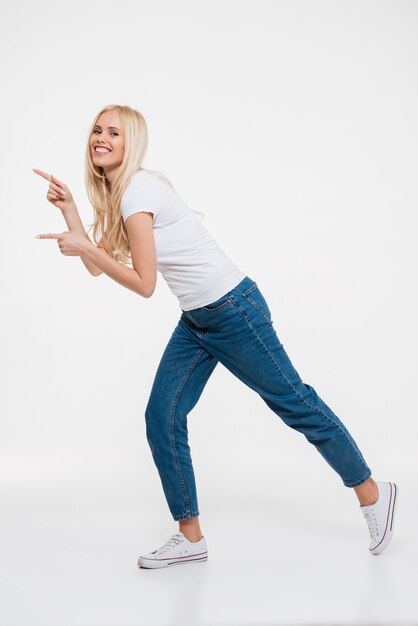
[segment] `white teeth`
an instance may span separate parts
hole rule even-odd
[[[101,152],[106,153],[104,152],[109,152],[111,151],[106,148],[104,148],[96,147],[95,150],[97,152]]]

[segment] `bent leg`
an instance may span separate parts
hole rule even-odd
[[[371,476],[371,472],[356,443],[344,424],[318,394],[312,386],[302,381],[285,350],[274,328],[269,307],[255,283],[243,293],[233,293],[219,311],[199,309],[195,314],[203,325],[207,325],[209,329],[203,339],[204,345],[219,361],[243,382],[258,393],[264,401],[288,426],[304,435],[309,442],[313,444],[326,461],[340,476],[345,486],[353,487],[361,484]]]
[[[145,413],[147,438],[161,481],[166,499],[173,518],[176,521],[199,516],[197,493],[188,436],[187,417],[196,404],[206,384],[218,361],[213,355],[209,354],[201,344],[201,333],[199,329],[195,329],[181,318],[170,339],[162,355],[154,380]]]

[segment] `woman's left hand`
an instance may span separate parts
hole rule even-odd
[[[90,239],[75,231],[66,231],[62,233],[50,233],[37,235],[36,238],[47,239],[58,239],[58,244],[62,254],[69,256],[81,256],[86,253],[89,248],[93,245]]]

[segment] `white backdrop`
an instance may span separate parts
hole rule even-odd
[[[311,384],[349,428],[377,479],[397,481],[405,510],[416,503],[418,480],[416,463],[417,245],[417,1],[244,1],[62,2],[43,0],[33,3],[19,1],[2,8],[2,257],[1,468],[4,538],[9,539],[5,611],[7,626],[26,623],[49,625],[136,624],[141,615],[138,597],[158,599],[173,587],[158,587],[138,592],[138,571],[133,571],[132,595],[119,603],[112,595],[116,582],[110,578],[92,593],[76,574],[64,593],[65,571],[99,567],[107,568],[109,550],[124,571],[135,566],[138,554],[152,550],[178,528],[171,518],[145,436],[144,410],[161,354],[182,311],[160,275],[153,298],[144,300],[105,276],[91,277],[78,258],[61,255],[56,240],[34,240],[34,234],[67,230],[60,212],[45,200],[48,183],[31,171],[33,167],[52,173],[70,187],[86,227],[94,219],[84,186],[84,153],[89,125],[98,109],[109,103],[127,104],[143,112],[149,127],[149,146],[143,166],[165,172],[189,207],[205,212],[204,226],[236,264],[258,283],[269,304],[277,333],[304,381]],[[341,518],[343,528],[335,539],[338,546],[352,527],[357,533],[354,545],[367,552],[367,529],[356,508],[358,500],[303,436],[288,428],[259,397],[219,364],[189,418],[189,435],[197,482],[202,529],[213,546],[216,531],[235,538],[246,519],[251,540],[269,552],[276,540],[262,529],[289,514],[300,541],[305,525],[296,515],[313,517],[333,501],[331,527]],[[222,611],[199,602],[187,616],[168,602],[147,624],[296,623],[377,617],[368,604],[328,613],[326,601],[306,615],[286,593],[277,616],[258,586],[260,603],[246,604],[240,592]],[[399,588],[386,616],[404,621],[418,615]],[[51,593],[62,602],[76,598],[66,616],[46,601]],[[43,565],[36,590],[26,570],[29,562]],[[103,544],[94,547],[100,563],[88,552],[101,528]],[[306,580],[293,573],[309,599],[308,565]],[[410,536],[402,545],[400,528],[397,542],[411,555]],[[170,576],[197,576],[196,571],[180,572],[172,570]],[[95,519],[89,535],[85,519]],[[218,567],[228,558],[221,552]]]

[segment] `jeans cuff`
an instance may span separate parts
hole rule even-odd
[[[198,517],[199,515],[199,511],[193,511],[195,512],[190,512],[185,514],[175,515],[173,515],[173,519],[176,521],[178,521],[195,517]]]
[[[364,476],[360,479],[356,481],[343,481],[345,486],[350,487],[354,487],[358,486],[364,482],[370,477],[372,473],[370,469],[368,469],[368,470]]]

